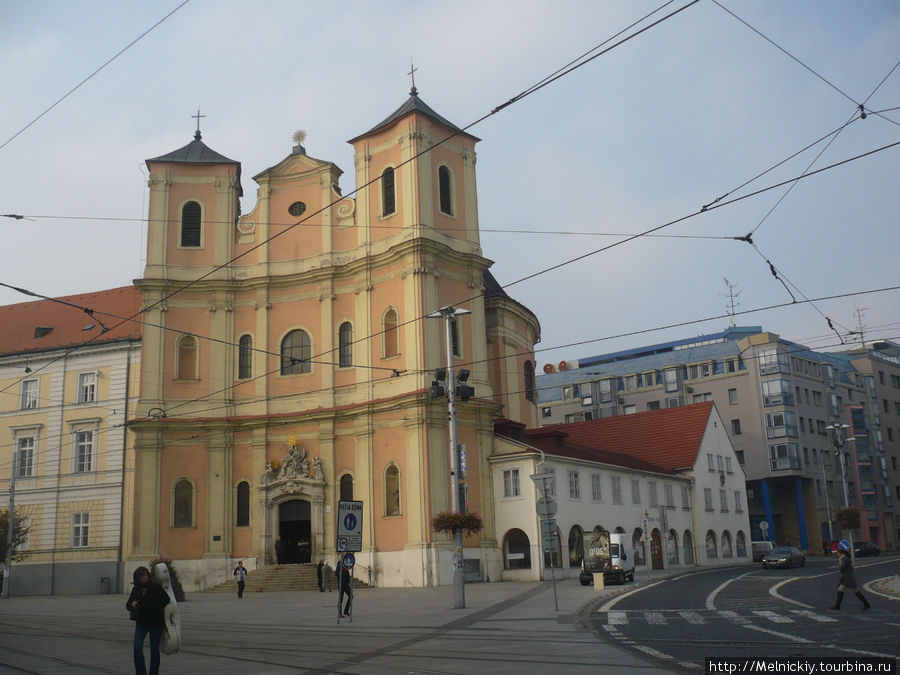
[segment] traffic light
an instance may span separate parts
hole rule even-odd
[[[439,369],[435,371],[435,379],[432,381],[430,389],[430,398],[440,398],[446,396],[446,391],[443,384],[446,380],[447,375],[447,371],[443,369]]]
[[[461,369],[458,374],[457,379],[457,384],[455,390],[455,394],[461,401],[466,402],[473,396],[475,392],[474,388],[466,384],[467,381],[470,375],[470,371],[466,369]]]

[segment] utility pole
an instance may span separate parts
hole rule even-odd
[[[451,478],[451,510],[455,513],[461,513],[462,500],[460,490],[460,461],[457,428],[456,399],[456,388],[454,372],[453,330],[457,316],[472,313],[468,310],[447,306],[427,316],[430,318],[443,318],[445,323],[446,352],[447,356],[447,388],[450,464]],[[453,580],[454,591],[453,598],[453,608],[465,608],[463,533],[461,528],[455,528],[454,533]],[[460,376],[468,377],[468,371],[461,371]]]

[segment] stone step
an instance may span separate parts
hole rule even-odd
[[[318,590],[315,564],[297,564],[293,565],[278,565],[261,568],[248,573],[245,585],[245,593],[288,591],[314,591]],[[203,591],[210,593],[236,592],[236,581],[226,581]],[[352,584],[353,588],[368,588],[367,584],[359,579],[354,578]],[[337,579],[333,574],[331,582],[331,588],[337,591]]]

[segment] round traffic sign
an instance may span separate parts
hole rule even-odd
[[[542,517],[551,517],[557,514],[558,506],[556,501],[547,497],[541,497],[537,502],[536,510],[538,515]]]
[[[347,536],[343,536],[338,538],[337,547],[338,551],[342,552],[346,551],[349,546],[349,540]]]
[[[342,561],[342,565],[348,570],[353,568],[355,564],[355,557],[352,552],[346,552],[343,556]]]

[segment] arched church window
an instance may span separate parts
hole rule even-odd
[[[238,369],[238,378],[243,379],[250,378],[252,374],[252,336],[244,334],[239,340]]]
[[[388,167],[383,172],[381,177],[382,199],[382,216],[387,216],[393,214],[396,210],[395,173],[393,167]]]
[[[178,339],[177,346],[177,367],[176,378],[182,380],[197,379],[197,371],[198,343],[196,337],[189,335],[183,335]]]
[[[384,357],[390,357],[399,355],[398,326],[397,312],[392,307],[385,312],[382,322],[383,340],[383,353]]]
[[[353,501],[353,477],[349,474],[345,474],[341,476],[340,483],[340,500],[349,501]]]
[[[193,527],[193,494],[194,490],[192,482],[186,478],[182,478],[175,483],[173,490],[173,526],[177,528],[180,527]]]
[[[236,492],[236,526],[241,527],[246,527],[250,525],[250,486],[248,481],[243,481],[238,484]]]
[[[447,215],[453,215],[452,209],[451,176],[450,170],[446,166],[442,166],[438,169],[439,187],[439,199],[440,211]]]
[[[397,516],[401,514],[400,503],[400,488],[399,469],[395,464],[390,464],[385,471],[384,483],[385,489],[385,516]]]
[[[535,399],[535,381],[534,366],[530,361],[526,361],[524,365],[524,375],[525,395],[526,399],[533,402]]]
[[[283,338],[281,345],[281,375],[308,373],[311,373],[311,340],[305,331],[298,329],[290,332]]]
[[[201,244],[201,220],[202,210],[200,204],[195,201],[190,201],[185,203],[182,209],[181,234],[181,247],[199,247]]]
[[[351,322],[343,322],[339,328],[339,367],[349,367],[353,365],[353,332]]]

